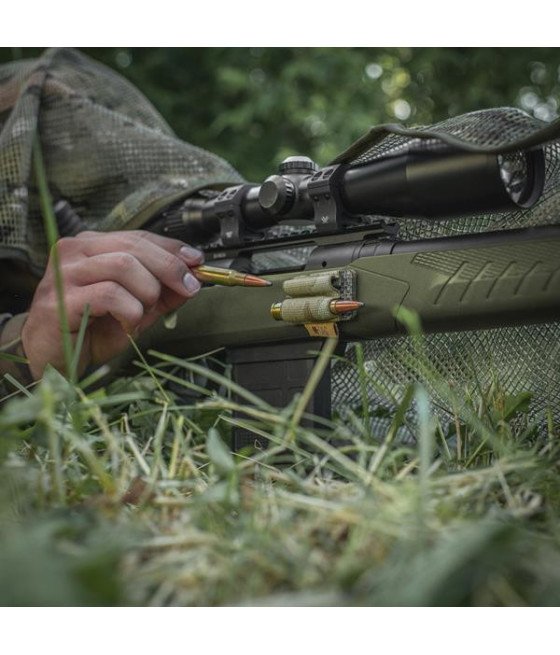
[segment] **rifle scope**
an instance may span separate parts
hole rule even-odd
[[[417,139],[405,146],[364,164],[329,166],[320,170],[308,157],[290,157],[280,164],[279,174],[268,177],[262,185],[243,185],[227,189],[217,197],[209,200],[189,199],[165,216],[162,232],[196,244],[203,244],[221,237],[224,244],[242,243],[253,238],[264,229],[285,221],[314,221],[319,231],[334,230],[359,221],[359,217],[367,215],[436,219],[532,207],[541,196],[544,187],[545,167],[543,150],[539,149],[498,155],[455,149],[441,142]]]

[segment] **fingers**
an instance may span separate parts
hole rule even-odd
[[[131,254],[124,252],[113,252],[98,255],[71,262],[65,267],[65,274],[72,283],[78,286],[88,286],[104,281],[116,282],[141,302],[146,309],[152,308],[159,302],[162,291],[162,286],[158,279]]]
[[[120,252],[132,255],[161,283],[185,298],[189,298],[196,294],[201,286],[191,272],[189,266],[199,265],[203,260],[203,255],[180,241],[141,231],[101,233],[86,232],[75,238],[80,240],[79,246],[83,254],[89,257],[110,253]]]
[[[134,256],[127,253],[106,253],[72,263],[66,267],[65,271],[75,285],[82,286],[92,285],[102,281],[112,281],[121,285],[142,303],[146,312],[156,314],[155,318],[178,308],[185,302],[185,294],[179,294],[171,289],[162,285],[157,278],[144,267]]]
[[[197,293],[201,286],[188,267],[198,265],[204,261],[203,253],[177,240],[142,231],[108,233],[82,232],[77,237],[61,239],[58,243],[62,261],[67,263],[66,272],[72,277],[84,264],[84,257],[94,258],[101,255],[114,255],[112,262],[106,261],[108,267],[106,276],[104,267],[100,265],[98,277],[94,265],[88,266],[86,273],[76,278],[78,284],[94,283],[103,279],[129,280],[135,275],[140,275],[130,256],[135,258],[156,280],[161,285],[167,286],[184,299],[189,298]],[[148,284],[149,291],[148,295],[153,294],[154,282],[147,282],[146,276],[142,274],[141,279]],[[129,282],[126,287],[134,294],[140,285]],[[177,305],[175,298],[171,304]],[[73,267],[73,263],[80,264]]]
[[[90,305],[92,317],[110,315],[122,325],[125,330],[132,331],[137,327],[144,328],[155,321],[160,315],[177,309],[190,297],[196,294],[201,286],[185,263],[198,264],[204,260],[203,254],[180,241],[138,231],[107,233],[85,232],[74,238],[63,240],[63,253],[65,257],[64,276],[68,283],[66,288],[73,291],[68,313],[75,314],[73,329],[77,329],[86,303]],[[82,255],[76,258],[76,251]]]
[[[200,285],[189,268],[203,263],[203,254],[180,241],[141,231],[104,233],[86,232],[75,237],[59,239],[57,247],[64,286],[64,295],[71,333],[78,332],[86,305],[90,306],[90,318],[83,345],[83,364],[107,361],[128,346],[127,335],[150,325],[163,313],[175,310],[200,289]],[[22,336],[25,351],[35,376],[40,376],[47,362],[63,371],[64,359],[57,308],[58,303],[54,272],[54,262],[51,256],[44,276],[36,289]]]
[[[89,304],[91,317],[101,317],[110,315],[120,324],[125,332],[132,333],[139,326],[143,319],[145,310],[143,304],[133,295],[118,283],[111,281],[105,281],[82,287],[76,287],[66,300],[67,309],[71,331],[76,331],[79,327],[85,306]]]
[[[200,265],[204,260],[204,255],[201,251],[190,246],[179,240],[167,237],[150,232],[141,230],[124,231],[103,233],[92,231],[86,231],[82,232],[77,236],[80,238],[86,238],[99,240],[100,236],[107,236],[113,238],[118,238],[122,243],[133,244],[137,242],[147,241],[167,251],[172,254],[179,255],[185,259],[186,263],[190,266]]]

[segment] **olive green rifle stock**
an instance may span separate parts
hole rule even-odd
[[[395,241],[383,238],[321,246],[321,237],[303,272],[349,269],[355,273],[356,285],[355,299],[365,304],[352,319],[338,323],[340,342],[365,340],[405,333],[404,326],[396,319],[397,309],[404,307],[418,313],[424,332],[445,332],[544,322],[560,319],[560,227],[552,226],[413,242]],[[282,408],[305,387],[322,340],[308,337],[305,327],[275,320],[270,313],[271,306],[284,298],[282,283],[297,276],[301,270],[266,275],[272,286],[259,288],[213,286],[203,289],[179,310],[174,327],[168,328],[162,321],[143,336],[142,346],[185,358],[224,348],[226,360],[232,367],[232,379],[273,405]],[[307,408],[309,414],[329,418],[331,411],[331,391],[330,372],[327,368]],[[246,446],[262,447],[266,444],[248,429],[236,427],[233,432],[233,448],[237,450]]]
[[[390,246],[392,253],[357,257],[343,265],[330,267],[326,253],[319,270],[349,268],[357,274],[357,299],[365,304],[354,319],[339,324],[341,339],[346,340],[364,340],[403,333],[404,327],[395,319],[395,311],[401,306],[417,312],[425,332],[439,332],[544,322],[560,318],[560,228],[550,227],[419,242],[396,242]],[[304,327],[275,321],[270,314],[270,305],[283,299],[282,282],[295,276],[293,271],[265,276],[274,284],[263,289],[215,287],[206,288],[179,310],[175,327],[171,329],[160,323],[145,334],[142,342],[144,346],[187,357],[222,348],[299,340],[308,337]],[[389,242],[379,242],[387,251]]]

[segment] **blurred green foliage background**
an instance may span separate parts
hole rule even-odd
[[[149,98],[181,138],[217,153],[231,162],[246,178],[258,181],[272,172],[286,155],[305,153],[324,165],[374,124],[397,121],[410,125],[431,123],[464,112],[495,106],[517,106],[546,121],[557,119],[560,100],[560,49],[554,48],[394,48],[84,48],[85,53],[122,73]],[[37,56],[43,48],[0,48],[0,61]]]

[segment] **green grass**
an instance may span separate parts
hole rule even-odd
[[[30,395],[19,392],[0,405],[1,456],[0,489],[0,600],[1,604],[278,605],[557,605],[560,601],[559,434],[551,418],[547,430],[529,421],[530,396],[507,397],[497,383],[475,396],[463,397],[428,370],[431,383],[446,395],[453,418],[445,435],[423,388],[409,387],[395,403],[392,422],[385,435],[372,433],[368,408],[362,417],[358,407],[351,424],[337,420],[314,431],[301,425],[301,398],[280,413],[246,391],[242,399],[230,379],[208,372],[221,389],[219,395],[195,380],[206,370],[197,363],[153,354],[151,366],[139,361],[139,374],[100,389],[72,384],[51,369]],[[269,450],[231,454],[228,444],[233,424],[241,424],[271,441]],[[395,436],[415,406],[414,443],[405,445]],[[186,405],[176,392],[181,387],[202,392],[202,399]],[[359,379],[368,384],[362,361],[358,357]],[[418,367],[430,367],[419,351]],[[165,385],[174,379],[175,393]]]

